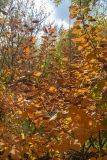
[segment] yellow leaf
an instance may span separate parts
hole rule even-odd
[[[95,59],[93,59],[89,62],[93,63],[97,60]]]
[[[92,110],[95,110],[96,108],[96,106],[92,105],[94,106],[90,106],[91,111]]]
[[[89,122],[89,126],[92,126],[93,125],[93,121],[91,119]]]
[[[92,16],[88,16],[86,19],[86,20],[91,21],[96,21]]]
[[[21,134],[22,139],[25,139],[25,136],[23,132]]]
[[[84,48],[81,46],[79,46],[78,49],[80,51]]]
[[[84,43],[84,47],[88,47],[90,45],[88,41],[85,45]]]
[[[32,43],[35,43],[37,40],[34,36],[32,39]]]
[[[20,110],[15,113],[21,115],[22,114],[22,110],[21,112]]]

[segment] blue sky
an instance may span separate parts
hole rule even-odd
[[[36,5],[37,7],[42,5],[43,6],[45,6],[42,8],[46,11],[45,12],[52,14],[48,17],[47,22],[51,21],[49,22],[51,22],[55,21],[53,22],[58,25],[60,27],[62,25],[66,28],[68,28],[69,24],[69,12],[70,0],[63,0],[63,1],[57,8],[55,5],[51,0],[35,0]],[[45,5],[43,5],[44,3]]]
[[[55,12],[54,18],[55,16],[56,21],[59,21],[57,20],[62,21],[62,23],[65,23],[67,25],[69,22],[69,11],[70,1],[68,0],[63,0],[63,2],[57,7],[54,6],[54,11],[55,9],[54,13]],[[53,5],[52,3],[51,5]]]

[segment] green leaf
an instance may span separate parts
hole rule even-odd
[[[44,130],[44,127],[42,126],[38,128],[37,131],[40,135],[42,135]]]
[[[103,121],[103,124],[106,128],[107,126],[107,117],[105,117]]]

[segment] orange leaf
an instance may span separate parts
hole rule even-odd
[[[52,86],[49,88],[49,92],[52,93],[57,92],[57,89],[53,86]]]
[[[42,72],[36,72],[35,71],[34,76],[38,77],[42,75]]]
[[[70,6],[69,8],[70,12],[71,10],[74,11],[77,9],[77,6]]]
[[[59,71],[63,73],[63,72],[67,71],[65,69],[61,68]]]
[[[90,135],[87,129],[84,129],[78,128],[76,132],[76,136],[79,141],[82,145],[87,141]]]
[[[80,51],[84,48],[81,46],[79,46],[78,49]]]
[[[103,39],[100,37],[96,37],[94,40],[98,41]]]
[[[79,20],[75,22],[74,23],[74,27],[76,27],[80,25],[81,21]]]
[[[76,17],[76,14],[70,14],[70,19],[72,19]]]
[[[68,62],[69,61],[68,57],[67,57],[63,58],[64,63],[65,62]]]
[[[27,60],[28,58],[29,60],[30,52],[30,48],[28,46],[25,50]]]
[[[71,32],[74,34],[82,35],[82,34],[81,30],[77,29],[75,29]]]
[[[82,43],[86,41],[85,38],[81,37],[79,38],[70,39],[72,40],[70,41],[77,42],[81,42]]]

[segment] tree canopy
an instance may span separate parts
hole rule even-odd
[[[40,8],[39,10],[35,10],[34,5],[34,1],[22,0],[16,0],[4,8],[3,7],[0,17],[0,70],[0,159],[3,160],[107,160],[107,37],[106,33],[107,27],[107,23],[106,14],[102,14],[103,19],[98,18],[88,6],[88,11],[86,5],[88,4],[91,8],[90,2],[92,2],[95,8],[98,2],[94,1],[81,1],[73,1],[69,7],[69,19],[75,23],[69,26],[69,29],[59,28],[53,24],[49,24],[43,23],[47,17],[44,11]],[[57,5],[61,1],[56,1]],[[97,5],[97,9],[101,11]]]

